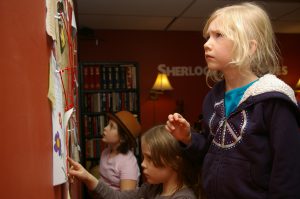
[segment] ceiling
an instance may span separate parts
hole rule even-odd
[[[171,31],[201,31],[205,21],[212,11],[219,7],[229,4],[240,2],[239,0],[231,1],[233,0],[76,0],[77,9],[77,16],[78,28],[100,29],[123,30],[148,30]],[[300,0],[267,0],[263,1],[256,1],[266,9],[269,14],[272,21],[275,32],[280,33],[300,33]]]

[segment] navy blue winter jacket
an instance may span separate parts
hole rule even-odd
[[[300,199],[300,110],[294,95],[294,91],[290,87],[273,75],[267,74],[257,81],[246,90],[236,110],[226,118],[224,107],[224,81],[217,83],[206,97],[203,104],[204,126],[204,131],[200,134],[192,133],[192,143],[185,148],[186,154],[194,161],[202,163],[202,181],[204,189],[208,199]]]

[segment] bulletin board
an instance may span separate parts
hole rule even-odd
[[[56,186],[68,182],[68,168],[67,157],[69,156],[79,162],[80,152],[78,129],[78,107],[77,100],[78,92],[77,73],[78,69],[77,54],[77,29],[74,12],[73,0],[46,0],[47,15],[46,16],[46,32],[52,39],[53,43],[49,60],[49,84],[48,97],[51,102],[52,112],[52,138],[53,168],[53,185]]]

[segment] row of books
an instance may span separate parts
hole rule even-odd
[[[83,67],[83,85],[84,89],[90,90],[99,89],[134,89],[137,87],[136,82],[136,68],[134,65],[130,64],[128,65],[87,65]]]
[[[103,130],[106,125],[106,118],[104,115],[90,116],[84,115],[84,133],[86,137],[101,137]]]
[[[85,93],[84,96],[83,110],[87,112],[116,112],[122,110],[127,110],[133,112],[137,112],[138,108],[137,97],[137,93],[133,92],[103,92],[99,93]]]
[[[86,140],[86,151],[85,149],[86,155],[85,153],[87,159],[88,158],[95,158],[99,159],[102,152],[105,147],[105,143],[104,143],[99,139],[92,139],[90,140]]]

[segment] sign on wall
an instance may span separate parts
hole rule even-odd
[[[207,66],[168,66],[165,64],[159,64],[157,67],[157,68],[159,72],[167,74],[169,76],[199,76],[206,75],[208,68]],[[280,71],[279,75],[287,75],[288,73],[288,67],[286,66],[282,66]]]

